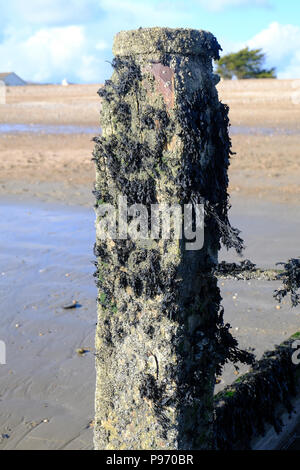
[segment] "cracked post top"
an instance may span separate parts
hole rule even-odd
[[[219,51],[222,50],[214,35],[209,32],[201,30],[178,28],[168,28],[154,27],[152,28],[140,28],[136,30],[124,31],[119,32],[114,39],[113,50],[114,56],[129,56],[133,54],[150,54],[159,51],[164,53],[186,55],[204,55],[212,58],[216,60],[219,59]]]

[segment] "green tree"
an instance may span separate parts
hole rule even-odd
[[[267,69],[262,68],[265,60],[265,55],[262,51],[262,49],[256,49],[250,50],[247,46],[241,50],[235,53],[231,53],[223,56],[217,63],[217,72],[223,79],[231,79],[235,77],[238,79],[261,78],[276,78],[275,68]]]

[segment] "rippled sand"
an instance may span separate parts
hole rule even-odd
[[[94,231],[93,197],[91,193],[94,177],[94,168],[91,158],[93,146],[92,133],[73,132],[74,128],[100,129],[99,113],[101,104],[97,92],[99,85],[74,86],[8,87],[7,105],[0,105],[0,219],[1,339],[7,343],[7,365],[0,365],[1,388],[0,413],[0,449],[91,449],[94,387],[95,380],[93,346],[96,317],[96,290],[93,277],[92,250]],[[232,201],[231,217],[233,224],[241,229],[247,247],[245,255],[261,267],[273,267],[277,261],[285,261],[292,256],[299,256],[300,105],[295,103],[296,82],[273,80],[239,81],[218,84],[221,99],[229,104],[232,130],[233,155],[229,172]],[[227,279],[220,281],[226,320],[230,322],[241,347],[255,347],[258,356],[299,329],[299,309],[292,309],[286,299],[279,309],[271,295],[279,282],[261,280],[235,281]],[[236,378],[232,366],[226,366],[217,390]],[[237,261],[235,254],[222,250],[219,260]],[[78,300],[79,308],[66,310],[62,307]],[[80,347],[88,351],[82,355],[76,353]],[[57,129],[56,133],[47,133],[44,129]]]

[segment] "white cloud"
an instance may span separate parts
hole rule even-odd
[[[111,74],[110,65],[105,61],[111,61],[113,36],[120,30],[151,26],[166,26],[175,27],[190,23],[190,10],[186,9],[184,4],[180,2],[178,7],[174,8],[174,0],[74,0],[70,2],[63,0],[12,0],[6,3],[6,13],[9,17],[2,32],[2,42],[0,42],[0,71],[13,70],[25,79],[38,82],[59,81],[64,77],[69,81],[97,82],[102,81]],[[70,23],[73,18],[75,23]]]
[[[209,10],[216,11],[220,11],[230,7],[270,7],[271,5],[269,0],[197,0],[197,3]]]
[[[278,78],[300,78],[300,27],[295,25],[287,24],[281,24],[277,22],[273,22],[265,29],[256,35],[245,44],[252,48],[262,48],[266,55],[266,59],[267,66],[277,66]]]
[[[19,0],[10,0],[4,2],[1,6],[1,16],[6,19],[13,19],[15,24],[22,22],[23,24],[27,22],[31,24],[46,25],[51,25],[76,24],[91,20],[95,15],[99,15],[101,11],[99,0]]]
[[[222,37],[222,35],[218,40],[222,48],[222,52],[219,54],[222,56],[229,53],[236,52],[245,47],[245,44],[242,42],[237,42],[230,40],[226,37]]]
[[[40,63],[50,62],[54,69],[64,67],[69,61],[73,59],[74,53],[81,50],[84,43],[84,35],[83,28],[79,26],[67,26],[69,27],[53,28],[39,30],[24,43],[23,48],[27,56],[30,51],[34,52],[35,57],[38,58]]]
[[[120,30],[133,29],[140,27],[158,26],[181,27],[197,27],[200,20],[195,13],[195,5],[200,5],[208,9],[219,11],[228,7],[268,7],[272,0],[145,0],[44,0],[10,0],[3,3],[0,20],[6,26],[1,30],[0,57],[0,71],[15,71],[24,79],[41,82],[60,81],[65,77],[69,81],[99,82],[111,75],[111,69],[107,61],[111,61],[112,56],[111,49],[113,36]],[[219,38],[225,53],[238,50],[247,45],[252,48],[261,47],[267,55],[267,67],[276,66],[280,78],[300,77],[300,27],[293,25],[285,25],[275,22],[245,43],[235,43],[225,38]]]
[[[173,0],[152,0],[148,1],[138,0],[98,0],[102,9],[107,15],[106,21],[109,22],[114,31],[141,27],[160,26],[179,27],[183,24],[191,21],[191,5],[181,2],[176,2]]]
[[[293,56],[293,57],[289,64],[281,70],[278,74],[278,78],[286,79],[291,78],[300,79],[300,51],[297,51]]]
[[[70,81],[78,80],[89,81],[96,81],[100,80],[100,73],[103,66],[101,59],[91,53],[90,48],[90,44],[86,36],[84,27],[76,25],[71,26],[48,28],[44,28],[37,31],[28,38],[24,38],[20,32],[10,30],[10,34],[6,38],[4,42],[0,45],[0,69],[9,71],[12,70],[19,74],[22,78],[32,81],[43,82],[51,81],[52,77],[56,77],[58,82],[65,77]]]
[[[267,68],[276,67],[277,78],[284,78],[289,79],[296,78],[300,78],[300,27],[292,24],[282,24],[274,22],[246,42],[233,42],[225,38],[220,38],[223,50],[222,55],[232,52],[236,52],[247,46],[251,49],[261,48],[265,54],[266,60],[265,65]]]
[[[109,49],[111,46],[108,42],[104,40],[101,40],[97,42],[95,46],[95,49],[100,50],[102,50]]]

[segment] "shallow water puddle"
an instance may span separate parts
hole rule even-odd
[[[233,125],[234,126],[230,126],[230,134],[233,135],[262,135],[266,136],[279,135],[299,135],[300,133],[299,129],[278,128],[264,127],[241,126],[237,126]]]
[[[93,277],[94,214],[92,209],[70,207],[54,204],[0,202],[0,209],[0,339],[6,343],[6,365],[0,366],[1,393],[0,410],[0,432],[7,434],[8,438],[0,444],[0,448],[16,449],[49,448],[92,448],[92,429],[87,425],[93,419],[95,377],[94,356],[94,341],[96,317],[96,288]],[[75,300],[76,308],[65,310],[64,306],[72,304]],[[78,349],[85,349],[84,357],[78,357]]]
[[[99,135],[101,131],[100,127],[94,126],[62,125],[34,124],[11,123],[6,124],[0,123],[0,134],[30,133],[39,134],[90,134]],[[230,135],[265,135],[269,136],[276,135],[297,135],[300,133],[299,129],[278,128],[258,127],[238,126],[230,126]]]
[[[0,411],[0,431],[10,437],[0,442],[0,449],[92,448],[92,429],[89,424],[93,418],[94,410],[95,371],[93,350],[96,320],[96,289],[93,277],[94,270],[92,249],[95,237],[94,221],[95,217],[93,209],[33,202],[21,203],[2,201],[0,205],[0,339],[5,341],[7,346],[7,364],[0,367],[1,390]],[[254,347],[258,356],[299,329],[299,310],[293,309],[285,302],[279,311],[271,294],[278,283],[274,282],[254,280],[249,281],[219,280],[225,311],[225,320],[230,322],[241,347]],[[246,206],[238,200],[233,200],[232,223],[242,229],[247,247],[246,256],[267,266],[278,260],[286,260],[290,254],[297,255],[299,250],[298,237],[299,218],[296,212],[268,204]],[[237,378],[233,367],[229,364],[225,368],[216,392]],[[79,302],[78,308],[63,309],[75,301]],[[76,351],[85,349],[86,353],[81,356]],[[221,252],[220,260],[225,258],[226,253]]]
[[[23,254],[41,249],[50,251],[52,256],[59,258],[60,255],[69,256],[83,256],[88,254],[88,249],[90,249],[90,256],[92,257],[92,249],[94,241],[94,226],[93,222],[94,214],[93,209],[79,208],[76,207],[68,208],[62,205],[30,203],[0,203],[0,241],[2,249],[5,247],[5,255],[12,249],[11,253],[18,254]],[[39,260],[40,264],[45,264],[44,269],[49,262],[39,255]]]
[[[35,124],[23,124],[21,123],[5,124],[1,123],[0,126],[0,134],[30,133],[39,134],[91,134],[98,135],[100,131],[99,132],[100,127],[87,126],[65,125],[57,125]]]

